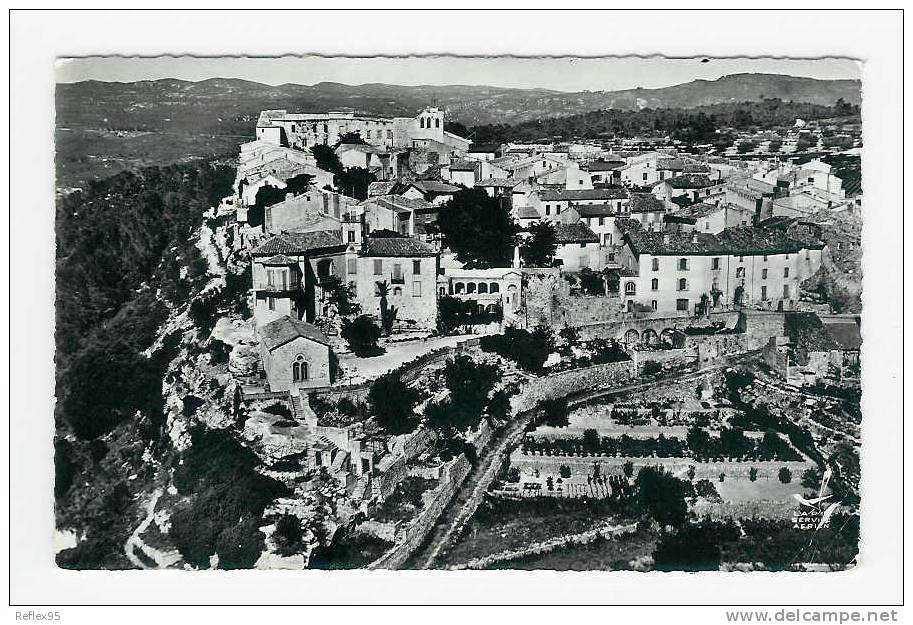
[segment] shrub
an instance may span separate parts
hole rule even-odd
[[[791,483],[792,479],[792,474],[791,470],[787,467],[781,467],[778,473],[778,478],[781,483],[787,484]]]
[[[559,470],[560,476],[564,479],[569,479],[571,476],[571,470],[569,466],[565,465],[560,465]]]
[[[289,418],[293,417],[291,411],[285,403],[278,402],[274,402],[268,406],[263,409],[263,411],[274,415]]]
[[[414,430],[418,423],[418,419],[414,414],[414,409],[420,398],[419,392],[403,383],[398,372],[394,371],[385,374],[376,379],[373,383],[367,397],[369,406],[379,425],[390,434],[395,435],[405,434]]]
[[[661,363],[651,360],[647,360],[643,363],[642,370],[642,375],[646,377],[660,374],[662,372],[663,368]]]
[[[357,355],[362,357],[376,355],[382,353],[378,347],[377,342],[381,335],[381,328],[369,317],[365,315],[361,315],[352,320],[345,320],[342,325],[341,334],[342,338],[347,341],[351,350]]]
[[[552,338],[547,328],[539,327],[532,332],[517,328],[507,327],[504,334],[483,336],[480,340],[480,346],[484,351],[496,353],[503,357],[516,362],[519,367],[527,371],[535,373],[541,372],[544,364],[552,350],[553,346]]]
[[[749,471],[749,480],[754,483],[757,479],[758,475],[758,469],[754,467],[751,467]]]
[[[539,402],[539,409],[542,413],[543,420],[542,423],[548,426],[561,428],[569,426],[569,410],[567,398],[563,398],[546,399]]]

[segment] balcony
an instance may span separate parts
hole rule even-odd
[[[296,291],[300,289],[300,283],[296,282],[291,283],[280,283],[276,284],[270,283],[262,283],[255,285],[254,289],[259,292],[282,293]]]

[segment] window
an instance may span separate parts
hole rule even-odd
[[[658,290],[659,282],[657,278],[653,278],[651,281],[651,290],[656,291]]]
[[[395,287],[393,290],[393,295],[396,296],[402,296],[402,288],[400,287]]]
[[[738,267],[736,270],[736,278],[744,278],[745,276],[745,268],[743,267]]]
[[[586,243],[584,242],[585,243],[580,243],[580,248],[583,249],[586,247]]]
[[[636,294],[636,285],[634,281],[630,281],[625,283],[625,295],[632,295]]]
[[[276,302],[274,297],[271,296],[267,298],[267,301],[269,310],[276,310]]]
[[[347,234],[347,239],[349,243],[353,243],[356,242],[356,234],[354,230],[350,230]]]
[[[374,259],[373,266],[374,270],[373,272],[376,276],[383,275],[383,263],[382,259]]]
[[[604,224],[604,217],[599,217],[598,220],[598,224],[599,226],[603,226]]]
[[[414,275],[420,275],[421,273],[421,261],[419,260],[413,260],[412,263],[412,271]]]
[[[298,355],[292,365],[292,372],[293,382],[302,382],[308,380],[309,375],[308,364],[302,355]]]
[[[767,255],[763,255],[763,262],[767,262],[768,261],[768,257]]]
[[[464,284],[460,282],[457,282],[454,287],[454,293],[457,294],[462,294],[464,291]]]
[[[688,311],[689,300],[687,299],[676,299],[676,311]]]
[[[789,299],[790,295],[790,285],[786,284],[783,287],[783,298],[785,299]]]
[[[391,130],[387,130],[387,139],[392,139],[393,137],[393,131]]]
[[[420,119],[420,128],[425,128],[425,118],[423,117],[421,118]]]
[[[607,246],[611,245],[612,243],[612,237],[611,233],[605,233],[603,237],[603,244]]]
[[[767,300],[767,287],[766,285],[762,285],[761,290],[761,299],[763,300]]]
[[[347,260],[347,274],[357,274],[357,262],[355,258]]]
[[[652,261],[652,271],[658,271],[659,269],[659,259],[657,258],[653,258]]]
[[[681,291],[687,290],[687,280],[684,278],[680,278],[678,281],[678,290]]]
[[[467,283],[466,292],[467,294],[471,294],[476,292],[476,284],[474,283]]]
[[[421,281],[413,281],[412,289],[412,293],[413,297],[421,297],[422,293],[421,285]]]
[[[765,267],[762,271],[762,279],[767,279],[768,273],[768,271]]]
[[[712,258],[712,269],[715,270],[719,270],[720,268],[720,259],[719,257],[716,257]]]
[[[371,137],[371,130],[367,130],[366,133],[366,139],[370,139]]]
[[[740,255],[739,257],[739,261],[740,263],[744,262],[744,256]]]
[[[682,271],[688,270],[688,259],[684,258],[680,258],[678,262],[678,269]]]
[[[499,291],[499,285],[497,282],[493,282],[489,284],[489,292],[492,293],[498,293]]]
[[[435,128],[439,128],[440,126],[440,120],[441,119],[437,118],[435,120]]]
[[[267,269],[267,283],[270,287],[271,286],[275,285],[275,271],[271,269]]]
[[[488,292],[488,284],[483,282],[478,284],[478,293],[483,294],[487,294]]]
[[[394,263],[392,279],[396,281],[402,281],[403,277],[402,263]]]
[[[647,181],[648,177],[648,175],[645,171],[642,176],[642,179],[645,181]]]
[[[784,267],[784,269],[783,274],[784,278],[789,278],[789,267]]]
[[[658,309],[658,304],[657,300],[652,300],[651,303],[651,307],[654,311]]]
[[[550,215],[550,205],[546,204],[545,207],[545,215]]]

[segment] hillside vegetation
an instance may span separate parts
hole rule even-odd
[[[185,303],[205,282],[206,266],[190,236],[203,220],[203,213],[229,192],[234,171],[224,167],[198,162],[123,173],[89,185],[85,191],[59,197],[57,206],[56,315],[55,488],[57,527],[72,529],[84,538],[76,548],[59,553],[58,564],[75,568],[127,567],[122,546],[138,513],[134,500],[154,476],[150,455],[160,454],[163,419],[162,379],[177,347],[166,340],[162,347],[146,355],[170,309]]]

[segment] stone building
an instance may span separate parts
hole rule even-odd
[[[629,310],[640,308],[666,313],[695,314],[701,310],[745,306],[771,310],[794,310],[798,301],[800,283],[815,273],[821,266],[824,243],[808,233],[770,228],[748,227],[726,229],[718,235],[694,231],[689,233],[646,230],[638,221],[617,219],[615,224],[624,234],[624,243],[618,255],[618,263],[627,270],[619,288]]]
[[[259,327],[261,360],[271,392],[290,391],[297,395],[299,389],[326,386],[332,383],[331,351],[327,337],[313,325],[286,315]]]

